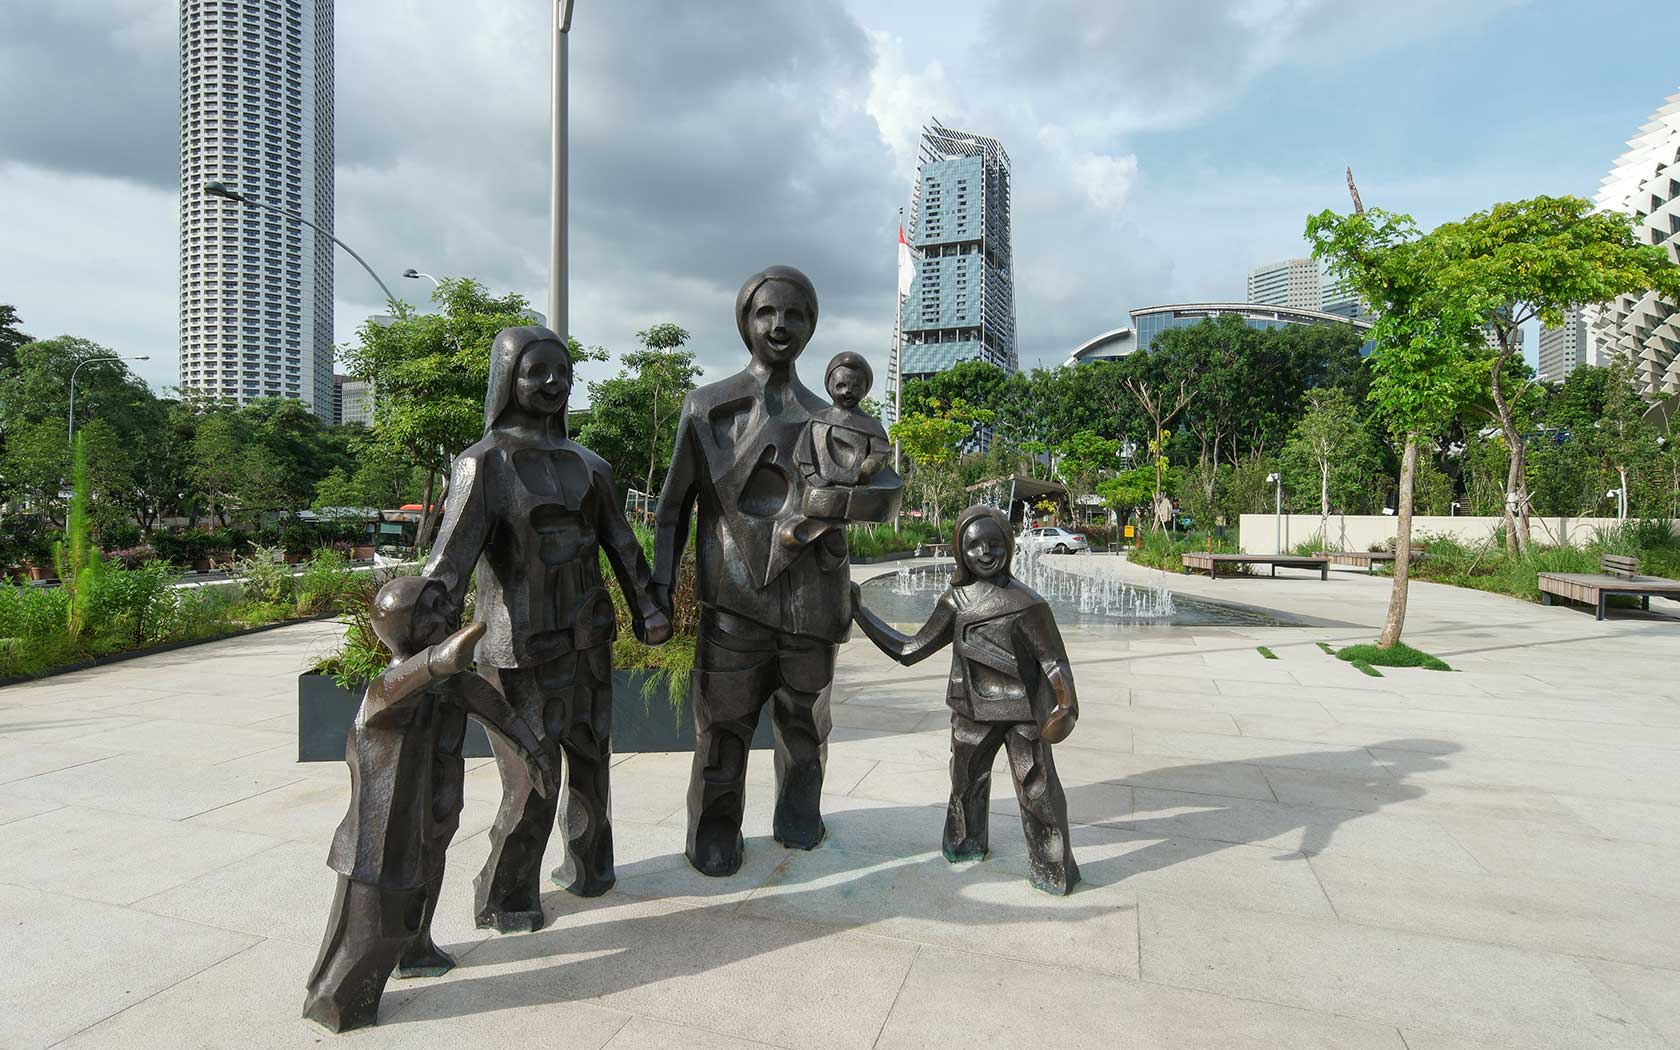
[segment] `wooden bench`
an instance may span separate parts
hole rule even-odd
[[[1330,564],[1372,570],[1378,564],[1392,563],[1396,557],[1395,551],[1317,551],[1316,556],[1328,559]],[[1415,562],[1421,560],[1425,555],[1425,549],[1421,547],[1412,547],[1410,561]]]
[[[1641,609],[1649,610],[1649,597],[1656,596],[1680,600],[1680,581],[1665,578],[1639,575],[1637,558],[1629,556],[1605,555],[1601,557],[1600,574],[1572,573],[1539,573],[1538,580],[1542,604],[1551,606],[1559,599],[1595,606],[1597,620],[1605,620],[1608,597],[1614,595],[1638,596],[1641,600]]]
[[[1182,572],[1188,574],[1193,570],[1207,571],[1213,579],[1218,579],[1218,566],[1226,565],[1270,564],[1271,576],[1275,577],[1278,566],[1320,570],[1321,579],[1328,580],[1328,559],[1321,555],[1306,556],[1283,554],[1268,555],[1254,554],[1229,554],[1202,552],[1187,552],[1181,556]]]

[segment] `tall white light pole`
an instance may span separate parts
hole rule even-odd
[[[408,279],[417,279],[424,278],[431,281],[434,285],[434,289],[441,288],[441,283],[438,278],[430,274],[418,271],[412,267],[405,270],[401,277]]]
[[[1272,473],[1267,476],[1266,481],[1275,485],[1276,554],[1283,554],[1283,539],[1281,509],[1281,473]]]
[[[204,192],[211,196],[264,209],[282,215],[291,220],[325,235],[354,258],[382,290],[388,303],[400,302],[366,261],[352,248],[329,231],[323,230],[298,212],[261,201],[234,190],[220,182],[212,182],[205,185]]]
[[[553,63],[551,86],[551,214],[549,288],[549,327],[563,339],[568,338],[567,251],[568,199],[567,193],[568,55],[568,38],[574,0],[554,0]]]

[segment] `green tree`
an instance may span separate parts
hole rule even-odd
[[[0,462],[10,495],[28,509],[41,514],[55,526],[64,522],[64,505],[60,494],[70,467],[70,454],[63,421],[43,421],[36,422],[22,421],[12,424],[8,431],[4,454]]]
[[[193,435],[190,456],[190,476],[194,485],[222,526],[228,524],[228,512],[237,504],[245,478],[245,436],[233,412],[215,411],[200,419]]]
[[[8,304],[0,304],[0,372],[13,367],[16,363],[16,353],[22,346],[34,341],[32,337],[22,332],[18,325],[22,323],[14,307]]]
[[[1296,423],[1285,449],[1284,462],[1304,465],[1316,476],[1321,522],[1319,535],[1322,542],[1329,543],[1329,519],[1332,503],[1332,476],[1340,465],[1352,466],[1362,458],[1355,455],[1365,441],[1365,434],[1358,417],[1357,407],[1341,388],[1328,387],[1307,392],[1308,409]],[[1299,471],[1285,470],[1286,477]]]
[[[1520,327],[1535,318],[1545,325],[1562,325],[1566,312],[1580,305],[1604,302],[1621,295],[1655,289],[1671,300],[1680,297],[1680,272],[1661,247],[1639,243],[1631,217],[1617,212],[1597,210],[1584,198],[1564,195],[1497,204],[1460,222],[1444,224],[1429,235],[1435,254],[1433,281],[1461,301],[1492,331],[1493,358],[1487,366],[1487,381],[1510,455],[1506,493],[1507,544],[1512,552],[1526,552],[1531,543],[1525,450],[1516,399],[1525,391],[1526,379],[1512,384],[1509,366],[1521,358]]]
[[[908,414],[890,428],[890,436],[910,458],[914,466],[914,481],[923,494],[925,517],[931,512],[937,528],[942,528],[944,506],[956,479],[953,468],[959,460],[963,446],[976,426],[988,424],[993,416],[990,409],[975,409],[961,401],[947,405],[935,399],[926,403],[927,413]]]
[[[693,390],[702,371],[691,351],[682,349],[690,334],[675,323],[660,323],[637,333],[641,348],[625,355],[619,373],[610,379],[589,383],[590,409],[576,438],[607,461],[619,483],[629,487],[632,479],[642,479],[643,492],[658,493],[673,452],[678,418],[684,398]]]
[[[527,299],[517,294],[494,296],[470,277],[442,281],[432,297],[442,308],[440,313],[420,314],[404,304],[393,304],[394,318],[388,323],[368,321],[357,330],[357,341],[342,348],[349,375],[370,382],[375,393],[373,440],[391,457],[423,472],[422,515],[416,542],[422,548],[428,547],[439,516],[449,464],[455,455],[479,439],[484,430],[483,401],[488,380],[489,350],[496,334],[504,328],[529,324]],[[573,362],[600,358],[601,352],[584,348],[572,341]]]
[[[1078,498],[1092,492],[1102,473],[1115,469],[1120,445],[1118,441],[1103,437],[1091,431],[1081,431],[1071,436],[1056,449],[1056,470],[1068,488],[1071,502],[1077,504]]]
[[[1482,386],[1472,362],[1472,348],[1480,343],[1480,314],[1473,299],[1442,278],[1445,261],[1440,245],[1419,233],[1410,216],[1376,210],[1343,216],[1327,210],[1308,219],[1306,233],[1317,258],[1328,263],[1330,273],[1343,277],[1378,311],[1369,398],[1380,422],[1402,447],[1393,587],[1379,646],[1389,649],[1401,640],[1409,591],[1409,557],[1419,441],[1440,434]]]

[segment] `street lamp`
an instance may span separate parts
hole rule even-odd
[[[1269,473],[1266,478],[1266,483],[1275,485],[1275,515],[1277,536],[1276,543],[1276,553],[1282,554],[1283,550],[1281,510],[1281,473]]]
[[[1626,492],[1625,488],[1617,488],[1606,491],[1606,498],[1613,498],[1617,500],[1618,516],[1618,520],[1625,520],[1627,513],[1627,505]]]
[[[554,0],[553,63],[551,86],[551,219],[550,242],[549,327],[563,339],[568,337],[567,252],[568,199],[567,190],[568,84],[568,37],[573,11],[573,0]]]
[[[346,244],[331,233],[321,229],[298,212],[251,198],[232,189],[220,182],[211,182],[205,186],[205,194],[243,204],[251,205],[275,212],[327,236],[356,260],[383,291],[388,303],[395,303],[399,301],[362,257]]]
[[[113,356],[87,359],[80,362],[72,369],[69,385],[69,403],[67,425],[68,442],[73,446],[74,440],[74,406],[76,377],[81,368],[89,364],[105,362],[130,361],[149,361],[149,355],[138,355],[136,356]]]
[[[424,278],[432,281],[435,289],[441,287],[441,283],[438,278],[432,275],[418,271],[411,267],[404,271],[401,277],[409,279],[416,279]]]

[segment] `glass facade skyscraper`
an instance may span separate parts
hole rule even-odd
[[[1012,373],[1018,366],[1012,268],[1009,156],[997,140],[944,127],[935,120],[924,130],[908,238],[921,257],[902,313],[904,379],[938,373],[966,360],[988,361]]]
[[[333,412],[333,246],[329,237],[265,209],[205,195],[205,184],[217,181],[266,204],[298,212],[325,231],[334,229],[333,0],[180,0],[180,264],[179,363],[181,388],[243,404],[259,397],[300,399],[326,420]]]

